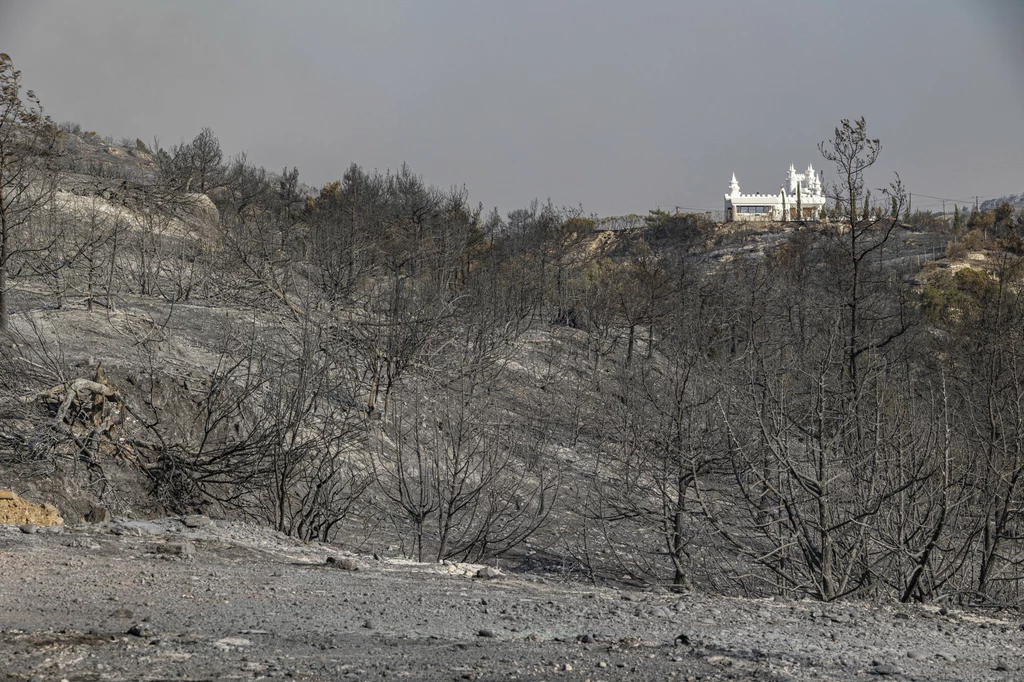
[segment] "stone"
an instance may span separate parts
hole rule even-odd
[[[38,528],[35,524],[29,523],[19,525],[19,529],[22,533],[31,535],[37,532]]]
[[[479,637],[486,638],[495,638],[496,634],[493,630],[485,628],[481,629],[477,633]]]
[[[485,566],[475,572],[475,577],[481,579],[492,579],[500,577],[501,573],[495,568]]]
[[[572,665],[567,663],[562,667],[562,671],[568,672],[572,672],[574,669]]]
[[[0,499],[0,524],[15,525],[31,524],[37,526],[61,526],[65,523],[60,516],[57,508],[50,504],[37,504],[26,500],[9,490],[3,490]]]
[[[128,629],[127,634],[137,637],[144,637],[148,636],[151,632],[148,626],[142,623],[134,625]]]
[[[94,505],[85,516],[85,520],[89,523],[107,523],[111,521],[111,516],[110,512],[106,507],[99,505]]]
[[[595,637],[591,634],[584,634],[580,639],[581,643],[586,644],[591,644],[596,642]]]
[[[359,570],[359,565],[355,560],[349,557],[339,557],[329,556],[326,560],[326,565],[348,571],[355,571]]]
[[[156,552],[163,555],[172,556],[178,556],[182,558],[192,558],[195,554],[195,546],[190,542],[183,542],[179,543],[168,543],[156,546]]]
[[[207,515],[191,515],[189,516],[182,517],[182,522],[187,528],[191,528],[193,529],[206,527],[211,525],[212,521]]]
[[[923,660],[929,657],[927,653],[921,650],[917,649],[914,649],[907,651],[906,655],[908,659],[915,660]]]
[[[605,661],[601,661],[597,664],[598,668],[605,669],[609,666],[608,665]]]
[[[900,669],[893,664],[882,662],[874,666],[872,672],[875,674],[884,676],[901,674]]]
[[[249,647],[253,645],[252,641],[248,639],[239,637],[225,637],[214,642],[214,645],[220,648],[236,648]]]

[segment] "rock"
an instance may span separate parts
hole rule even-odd
[[[994,670],[999,671],[1009,671],[1012,669],[1008,663],[1004,660],[1000,659],[997,662],[994,667]]]
[[[169,556],[178,556],[182,558],[192,558],[195,554],[195,546],[190,542],[183,542],[179,543],[168,543],[156,546],[156,553]]]
[[[0,524],[16,525],[29,524],[37,526],[61,526],[65,523],[59,515],[57,508],[50,504],[35,504],[20,497],[11,490],[0,490]]]
[[[105,506],[95,505],[97,506],[92,506],[85,516],[85,520],[89,523],[106,523],[111,521],[111,515],[109,510]]]
[[[672,618],[672,614],[669,610],[664,607],[657,607],[651,611],[651,615],[656,618],[665,619]]]
[[[355,560],[349,557],[338,557],[328,556],[325,563],[333,567],[348,571],[355,571],[359,570],[359,565]]]
[[[19,525],[19,529],[22,533],[31,535],[37,532],[38,528],[35,524],[29,523]]]
[[[495,568],[485,566],[475,572],[475,577],[481,579],[492,579],[500,577],[501,573]]]
[[[939,610],[939,614],[943,616],[948,616],[950,613],[949,609],[945,606],[942,606]]]
[[[917,649],[914,649],[907,651],[906,655],[908,659],[915,660],[923,660],[929,657],[927,653],[921,650]]]
[[[485,628],[481,629],[477,633],[479,637],[486,638],[495,638],[496,634],[493,630]]]
[[[375,624],[373,621],[369,620],[365,620],[362,625],[363,628],[368,629],[373,629],[375,628]]]
[[[563,665],[562,670],[566,672],[572,672],[574,669],[572,665],[567,663]]]
[[[872,672],[877,675],[887,676],[888,675],[897,675],[901,674],[900,669],[892,664],[883,662],[875,665],[873,668]]]
[[[674,643],[678,645],[691,646],[692,643],[689,637],[685,634],[680,634],[675,638]]]
[[[597,664],[598,668],[605,669],[609,666],[608,665],[605,661],[601,661]]]
[[[111,617],[116,618],[124,618],[129,619],[134,617],[133,612],[129,610],[124,608],[120,608],[111,613]]]
[[[580,638],[580,642],[584,644],[591,644],[596,642],[595,637],[591,634],[585,634]]]
[[[182,517],[182,523],[188,528],[202,528],[211,525],[212,521],[207,515],[191,515],[189,516]]]
[[[249,647],[253,645],[252,641],[248,639],[239,637],[225,637],[214,642],[214,645],[220,648],[234,648]]]
[[[128,629],[127,634],[137,637],[145,637],[152,633],[149,628],[146,624],[140,623],[134,625]]]

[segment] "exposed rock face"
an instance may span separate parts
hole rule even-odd
[[[1014,208],[1019,209],[1024,208],[1024,192],[1017,194],[1011,194],[996,198],[987,200],[981,203],[979,208],[983,211],[988,210],[993,210],[1005,201],[1011,204]]]
[[[0,490],[0,524],[18,525],[25,524],[31,524],[37,526],[55,526],[64,525],[63,519],[59,516],[57,508],[49,504],[36,504],[23,499],[12,491]]]
[[[216,206],[208,195],[200,193],[186,194],[186,198],[193,203],[196,211],[211,224],[215,225],[219,223],[219,212]]]

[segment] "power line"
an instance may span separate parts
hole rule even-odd
[[[927,195],[922,194],[918,192],[913,192],[914,197],[920,197],[937,200],[938,201],[946,201],[958,203],[972,203],[975,197],[971,197],[963,199],[956,199],[945,197],[939,197]]]

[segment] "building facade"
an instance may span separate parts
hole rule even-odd
[[[822,216],[826,202],[821,181],[810,163],[804,173],[797,173],[793,165],[788,168],[787,181],[776,194],[743,194],[734,173],[729,187],[730,192],[725,195],[725,218],[726,222],[755,220],[764,221],[817,220]]]

